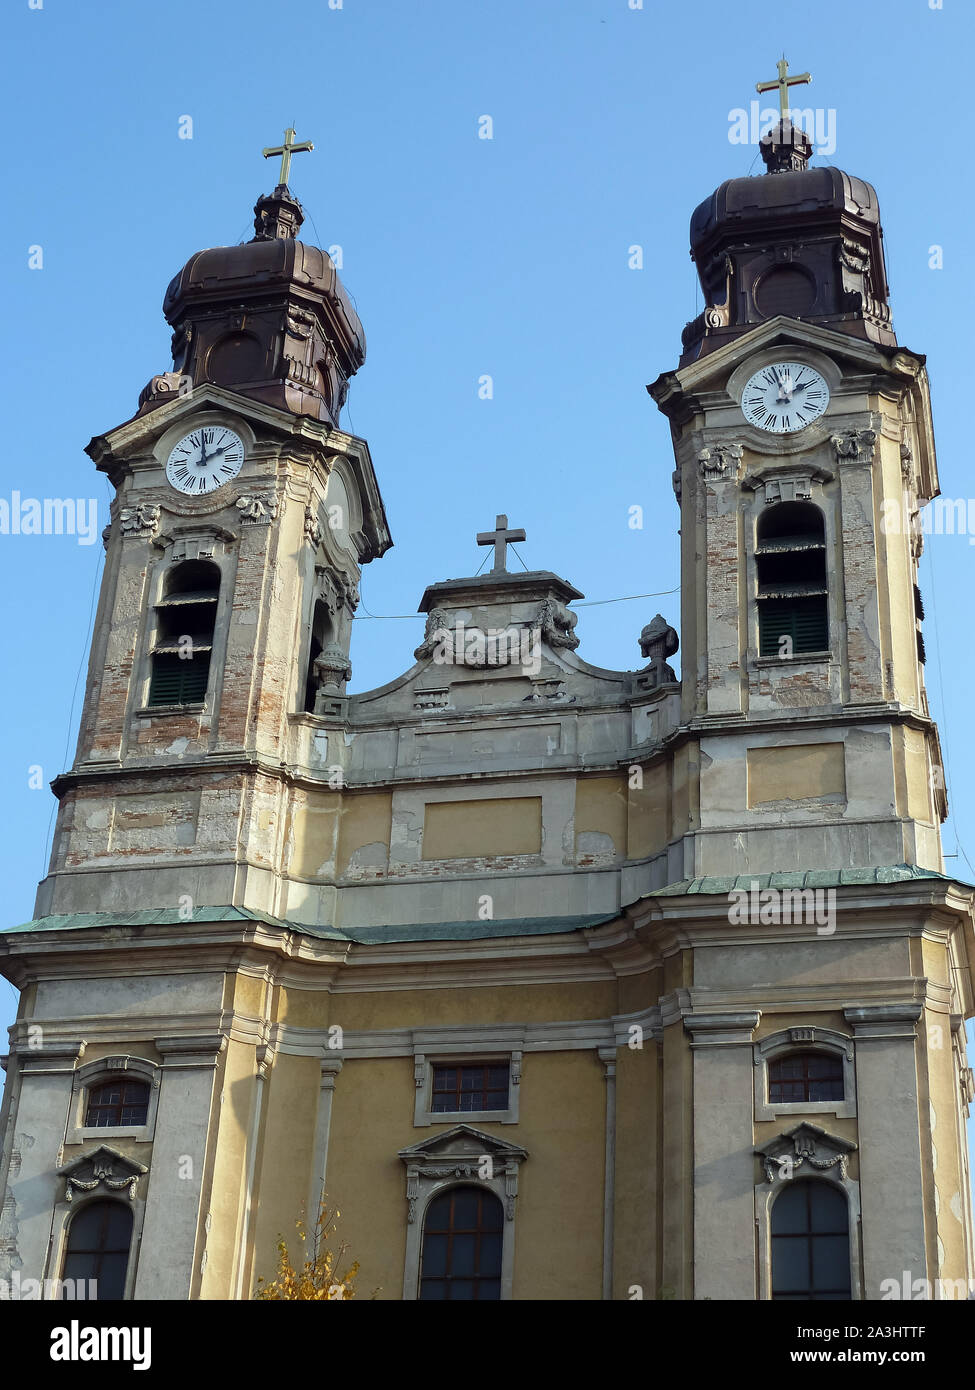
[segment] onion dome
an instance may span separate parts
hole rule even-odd
[[[808,168],[812,145],[807,134],[784,117],[764,135],[760,146],[766,174],[728,180],[695,209],[690,224],[691,257],[696,264],[707,307],[684,329],[682,365],[714,350],[758,324],[779,315],[815,323],[887,346],[896,346],[890,313],[878,200],[873,186],[834,167]]]
[[[196,251],[167,287],[163,311],[173,330],[174,374],[196,386],[209,382],[300,415],[307,415],[337,425],[350,378],[365,361],[365,338],[362,326],[327,252],[296,239],[303,220],[301,205],[285,184],[279,184],[270,195],[261,196],[255,206],[255,235],[248,243]],[[161,378],[148,386],[140,402],[143,412],[172,397],[172,382]]]

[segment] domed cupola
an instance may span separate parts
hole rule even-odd
[[[813,149],[808,135],[785,115],[762,138],[760,147],[766,174],[727,180],[693,212],[690,228],[691,255],[697,267],[707,307],[683,332],[681,366],[711,352],[761,322],[780,315],[815,323],[887,346],[897,345],[891,324],[878,201],[873,186],[834,167],[807,167]]]
[[[209,382],[300,415],[307,415],[337,426],[351,377],[365,361],[365,338],[362,326],[327,252],[296,239],[304,218],[301,205],[283,181],[255,203],[255,236],[247,243],[198,251],[189,259],[167,288],[162,310],[173,329],[174,374],[196,386]],[[156,378],[140,399],[142,413],[172,397],[172,380]]]

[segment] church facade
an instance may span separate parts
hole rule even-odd
[[[925,695],[918,568],[921,508],[939,493],[925,359],[898,345],[891,325],[877,199],[871,186],[834,168],[808,168],[809,144],[785,117],[762,142],[765,174],[727,181],[693,213],[690,237],[707,307],[685,330],[680,363],[647,388],[671,427],[681,542],[681,679],[670,664],[678,632],[659,614],[643,627],[636,670],[598,669],[580,657],[574,584],[552,572],[507,569],[508,517],[476,539],[495,548],[488,573],[433,582],[418,601],[427,629],[404,674],[377,690],[348,694],[350,637],[362,569],[392,545],[368,445],[339,424],[349,380],[365,359],[364,331],[326,253],[298,240],[303,215],[285,180],[257,203],[254,240],[193,255],[165,293],[175,367],[149,381],[134,416],[87,447],[116,490],[76,759],[53,785],[59,804],[52,860],[31,922],[0,932],[0,969],[21,990],[0,1124],[0,1279],[96,1281],[102,1299],[246,1299],[275,1269],[275,1242],[327,1192],[362,1271],[361,1289],[387,1299],[870,1299],[920,1279],[959,1289],[975,1276],[966,1115],[974,1094],[963,1025],[972,1014],[973,891],[944,873],[939,826],[947,813],[940,747]]]

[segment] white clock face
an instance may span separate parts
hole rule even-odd
[[[202,495],[213,491],[236,476],[240,471],[244,457],[244,445],[239,436],[227,427],[220,425],[202,425],[180,439],[171,451],[166,468],[167,479],[176,490],[189,495]]]
[[[825,412],[830,398],[827,383],[821,374],[806,364],[791,362],[780,362],[764,367],[750,377],[741,396],[741,409],[748,422],[768,432],[782,433],[799,431]]]

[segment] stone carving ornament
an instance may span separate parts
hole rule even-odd
[[[852,459],[867,462],[872,460],[877,434],[873,429],[859,429],[853,428],[830,437],[838,459]]]
[[[431,657],[446,633],[450,631],[448,614],[443,608],[433,608],[427,616],[422,643],[415,650],[414,655],[416,660],[424,660]]]
[[[316,548],[322,543],[324,532],[315,510],[309,505],[305,507],[304,520],[304,534],[311,545]]]
[[[579,646],[579,638],[574,635],[574,629],[578,621],[578,615],[549,597],[542,601],[535,620],[536,624],[541,628],[542,638],[552,647],[574,649]]]
[[[242,495],[237,498],[236,505],[245,524],[260,524],[269,525],[277,515],[278,509],[278,502],[277,498],[266,496]]]
[[[130,1201],[134,1201],[138,1179],[148,1171],[147,1167],[128,1158],[110,1147],[102,1145],[91,1153],[79,1157],[59,1170],[66,1183],[65,1201],[72,1202],[76,1192],[86,1193],[91,1192],[102,1186],[111,1191],[127,1191]]]
[[[340,691],[345,682],[351,679],[352,669],[347,655],[338,643],[328,643],[313,661],[313,678],[316,683],[316,712],[321,701],[329,695]]]
[[[701,473],[705,482],[712,482],[731,477],[738,477],[739,465],[743,455],[743,447],[739,444],[716,444],[699,451],[698,458]]]
[[[639,641],[642,655],[650,661],[645,670],[653,673],[655,677],[654,685],[677,681],[675,673],[666,661],[666,657],[675,654],[679,646],[679,639],[675,629],[666,622],[658,613],[642,630]]]
[[[153,504],[143,503],[133,507],[124,507],[119,512],[119,521],[123,535],[149,539],[155,536],[158,529],[161,512],[160,506]]]

